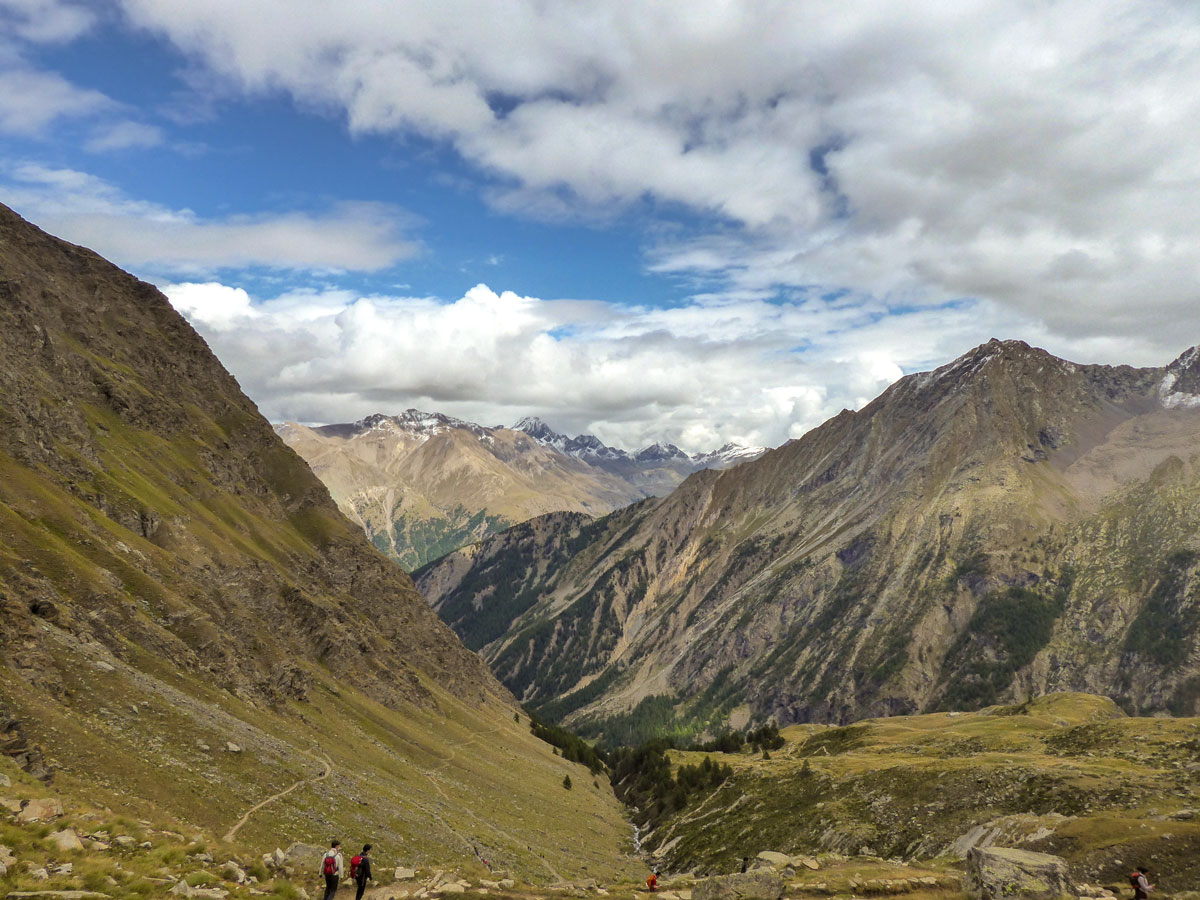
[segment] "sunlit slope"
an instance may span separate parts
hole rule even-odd
[[[959,857],[980,841],[1062,855],[1074,864],[1079,881],[1120,883],[1133,861],[1151,862],[1167,890],[1195,886],[1200,871],[1200,719],[1126,718],[1109,699],[1083,694],[1053,694],[1016,707],[993,707],[978,713],[929,715],[870,720],[843,727],[800,725],[783,730],[788,743],[765,760],[750,754],[712,754],[717,761],[730,764],[736,773],[718,791],[665,822],[646,839],[648,848],[668,848],[662,857],[672,867],[726,869],[764,848],[797,854],[822,851],[910,858]],[[699,762],[704,754],[673,753],[676,762]]]
[[[306,782],[246,822],[239,836],[267,843],[373,830],[382,845],[410,845],[414,854],[462,856],[477,839],[531,873],[553,876],[537,855],[570,867],[579,849],[544,839],[555,822],[595,843],[597,856],[616,860],[625,834],[612,800],[586,800],[590,779],[567,793],[556,761],[513,724],[513,699],[432,612],[401,570],[371,547],[300,458],[283,444],[200,339],[159,293],[85,250],[48,237],[0,206],[0,699],[0,717],[26,738],[6,745],[28,769],[58,768],[58,778],[117,807],[149,807],[222,835],[254,804],[301,780]],[[325,760],[334,762],[326,779],[309,784]],[[243,752],[222,751],[230,740]]]

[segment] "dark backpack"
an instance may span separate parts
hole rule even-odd
[[[326,855],[324,858],[323,871],[326,876],[332,876],[336,874],[337,870],[337,863],[335,855]]]
[[[360,868],[363,857],[360,855],[356,855],[351,859],[350,876],[351,880],[357,881],[360,873]]]

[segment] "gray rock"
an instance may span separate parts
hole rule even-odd
[[[54,844],[57,849],[61,852],[70,852],[84,849],[83,845],[74,829],[67,828],[47,835],[46,840]]]
[[[247,879],[246,872],[233,860],[228,860],[222,867],[221,872],[224,877],[239,884],[244,884]]]
[[[762,851],[756,857],[759,862],[764,863],[772,868],[783,869],[791,864],[791,858],[789,855],[773,851]]]
[[[784,890],[784,880],[773,870],[764,868],[744,873],[706,878],[697,882],[693,890],[694,900],[780,900]]]
[[[63,815],[63,807],[61,802],[54,798],[33,799],[26,803],[17,816],[18,822],[22,824],[41,821],[48,821],[59,816]]]
[[[396,867],[394,871],[394,879],[397,881],[409,881],[416,878],[416,873],[414,869],[405,867]]]
[[[6,774],[0,773],[0,788],[6,788],[11,787],[12,783],[10,778]]]
[[[1074,896],[1066,861],[1062,858],[1046,854],[1008,848],[973,848],[968,854],[964,887],[971,900],[1005,900],[1017,897],[1033,900],[1056,900]]]
[[[285,853],[286,864],[302,867],[314,867],[318,865],[328,849],[324,846],[295,842],[289,846]]]

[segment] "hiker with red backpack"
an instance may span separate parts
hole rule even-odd
[[[355,900],[362,900],[368,880],[372,880],[371,863],[369,856],[372,845],[368,843],[364,845],[361,853],[351,858],[350,878],[356,883],[356,895]]]
[[[331,846],[322,859],[321,871],[325,878],[326,888],[323,900],[334,900],[343,871],[343,858],[340,848],[340,841],[332,840]]]
[[[1139,866],[1130,876],[1130,883],[1134,890],[1134,900],[1148,900],[1149,893],[1155,887],[1148,882],[1148,870],[1143,866]]]

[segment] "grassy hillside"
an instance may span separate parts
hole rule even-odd
[[[781,731],[787,743],[764,760],[758,753],[710,754],[715,761],[733,766],[734,775],[719,788],[663,822],[645,840],[672,868],[729,871],[743,857],[767,849],[796,854],[817,852],[925,859],[963,856],[972,842],[983,840],[1065,856],[1080,881],[1121,884],[1131,864],[1150,864],[1164,891],[1180,890],[1200,885],[1200,719],[1127,718],[1109,699],[1079,694],[1055,694],[1024,704],[964,714],[946,713],[869,720],[843,727],[796,725]],[[673,764],[697,764],[706,754],[673,751]]]
[[[570,767],[514,721],[514,700],[429,608],[407,577],[343,517],[304,461],[284,445],[200,339],[160,293],[85,250],[48,237],[0,206],[0,645],[0,753],[79,800],[128,816],[171,820],[219,841],[255,803],[287,793],[249,818],[235,837],[263,850],[300,841],[371,839],[399,859],[458,862],[488,851],[518,872],[550,882],[585,865],[618,870],[628,835],[615,800],[581,774],[569,793],[561,784]]]

